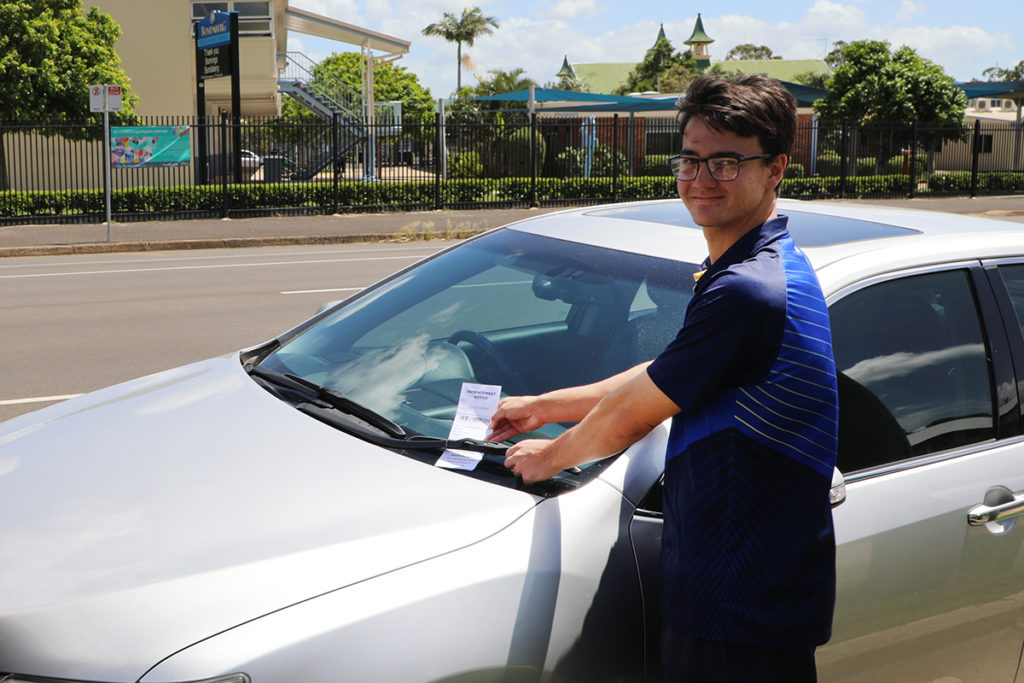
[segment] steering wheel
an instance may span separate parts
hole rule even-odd
[[[502,387],[506,394],[513,395],[523,395],[527,393],[526,386],[519,373],[513,366],[507,357],[495,344],[479,333],[464,328],[452,334],[447,340],[451,344],[456,345],[461,341],[477,348],[497,369],[502,377]]]

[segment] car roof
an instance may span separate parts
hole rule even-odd
[[[815,267],[827,294],[851,280],[865,275],[953,261],[1024,255],[1024,226],[1014,222],[949,213],[839,201],[804,201],[779,199],[778,214],[788,216],[790,232]],[[586,207],[542,215],[507,226],[516,230],[623,251],[699,263],[708,252],[702,231],[695,225],[679,199]]]

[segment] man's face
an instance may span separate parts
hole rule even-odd
[[[774,215],[775,187],[781,179],[786,163],[785,154],[768,159],[744,161],[740,165],[739,174],[734,180],[718,181],[711,176],[706,163],[700,163],[696,178],[688,181],[677,180],[677,190],[696,224],[705,228],[718,228],[743,234]],[[742,137],[732,132],[715,130],[698,118],[691,118],[683,134],[681,154],[701,158],[720,156],[750,156],[764,153],[758,137]]]

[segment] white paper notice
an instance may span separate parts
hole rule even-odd
[[[463,383],[455,417],[448,438],[453,440],[466,438],[485,439],[489,432],[489,424],[499,402],[501,386],[495,385],[487,385],[471,383]],[[436,462],[437,466],[453,469],[474,470],[484,455],[476,451],[457,450],[445,450]]]

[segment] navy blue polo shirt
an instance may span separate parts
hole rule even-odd
[[[830,638],[835,592],[835,546],[828,494],[835,462],[838,412],[835,372],[827,307],[813,270],[788,233],[786,217],[775,218],[746,234],[701,275],[677,337],[647,369],[652,381],[682,409],[672,422],[666,457],[664,525],[662,548],[663,616],[679,631],[701,638],[751,646],[796,647],[821,645]]]

